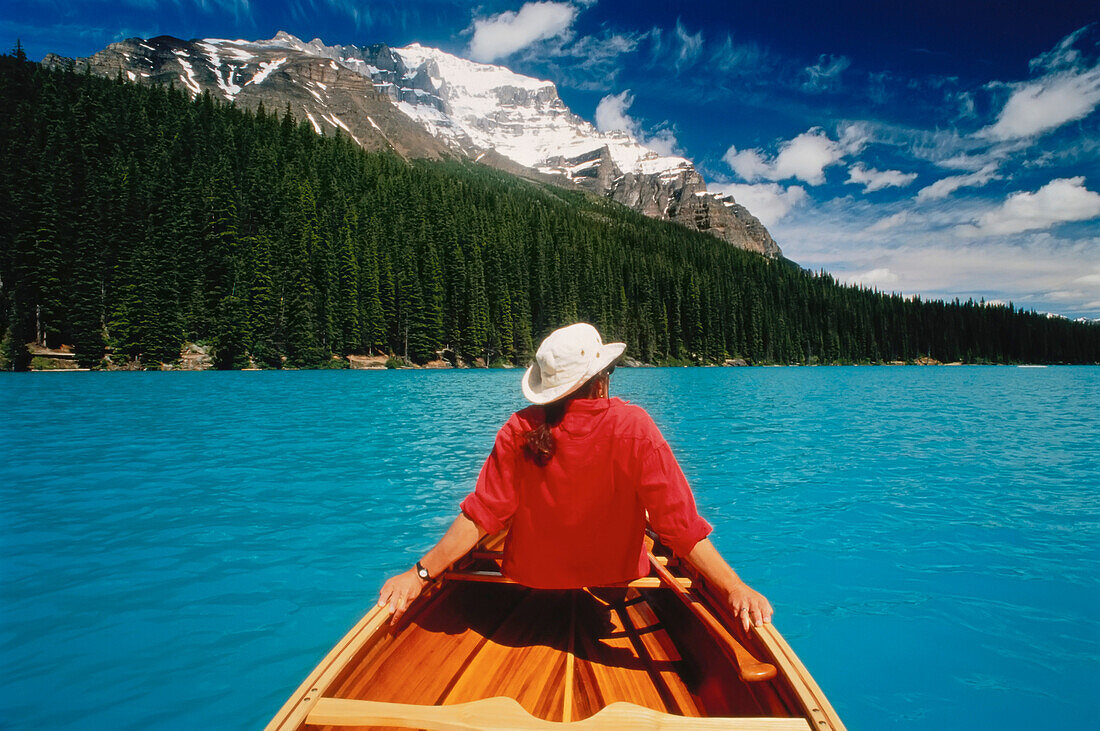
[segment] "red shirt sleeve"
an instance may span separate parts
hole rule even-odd
[[[641,473],[638,483],[638,494],[649,515],[649,522],[664,544],[681,557],[686,557],[699,541],[707,537],[712,530],[712,526],[699,515],[690,486],[669,446],[654,425],[653,429],[657,438],[652,441],[646,440],[641,458]]]
[[[516,479],[516,465],[518,444],[512,417],[498,432],[493,449],[482,468],[473,491],[460,504],[461,511],[490,534],[498,533],[508,524],[516,510],[517,504]]]

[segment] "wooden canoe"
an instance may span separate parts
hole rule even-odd
[[[777,630],[770,624],[746,632],[687,562],[679,562],[650,537],[652,575],[625,585],[569,591],[535,590],[515,584],[499,574],[503,535],[488,537],[418,598],[394,628],[384,608],[373,607],[314,669],[267,726],[268,731],[297,729],[404,728],[441,729],[737,729],[743,731],[844,730],[844,726],[816,683]]]

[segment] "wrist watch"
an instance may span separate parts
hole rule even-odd
[[[422,565],[418,559],[415,565],[417,575],[423,580],[430,582],[433,580],[429,573]]]

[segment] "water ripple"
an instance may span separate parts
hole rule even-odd
[[[266,721],[314,664],[372,602],[382,578],[413,563],[449,523],[507,415],[520,406],[517,372],[436,372],[83,373],[0,377],[0,439],[6,459],[0,462],[0,654],[5,680],[0,691],[0,724],[6,728],[65,727],[78,717],[90,728],[256,727]],[[1099,368],[957,368],[625,369],[615,373],[614,390],[649,409],[677,453],[724,555],[777,605],[777,621],[851,728],[967,729],[975,726],[1066,728],[1086,724],[1100,660],[1096,608],[1100,603]]]

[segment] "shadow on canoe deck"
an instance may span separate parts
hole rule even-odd
[[[293,729],[389,727],[444,729],[503,728],[619,728],[844,729],[842,723],[793,652],[770,624],[745,634],[687,566],[665,556],[658,557],[665,583],[643,580],[624,586],[565,591],[538,590],[516,585],[501,577],[493,548],[499,546],[499,536],[470,555],[413,604],[397,626],[390,628],[386,611],[373,608],[324,659],[272,721],[268,729]]]

